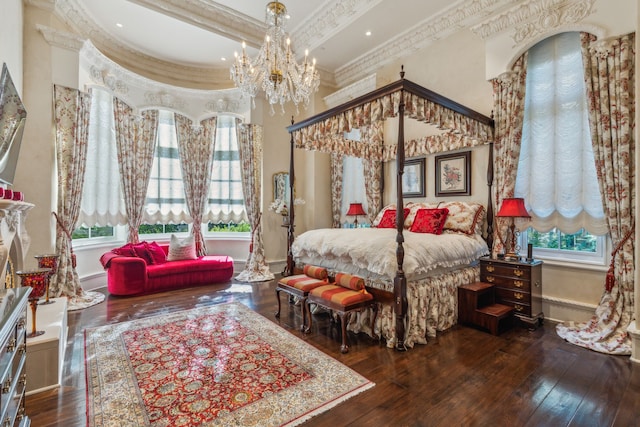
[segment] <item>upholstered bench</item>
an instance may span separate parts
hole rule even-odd
[[[360,311],[371,306],[376,314],[377,305],[375,304],[373,295],[366,291],[363,278],[342,273],[337,273],[335,277],[335,284],[326,284],[313,288],[309,293],[307,300],[307,312],[310,312],[309,305],[314,303],[335,313],[340,316],[342,336],[341,353],[347,353],[349,349],[347,342],[347,332],[346,327],[351,313]],[[312,321],[311,316],[309,314],[309,324],[305,332],[310,332]],[[375,313],[372,322],[372,327],[375,322]]]
[[[301,330],[305,332],[306,326],[306,319],[310,319],[310,312],[306,300],[310,291],[317,287],[329,284],[327,269],[310,265],[305,265],[303,269],[303,274],[288,276],[282,278],[277,282],[276,293],[278,304],[278,308],[275,317],[279,319],[281,310],[280,295],[280,291],[284,291],[293,297],[297,297],[301,300],[302,314],[302,323]]]

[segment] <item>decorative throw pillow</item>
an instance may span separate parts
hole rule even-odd
[[[384,214],[380,222],[378,223],[377,228],[396,228],[396,209],[387,209]],[[403,212],[405,218],[409,213],[409,209],[404,207]]]
[[[155,241],[147,244],[145,241],[147,251],[152,264],[162,264],[166,262],[167,258],[165,253],[163,249]]]
[[[396,206],[393,202],[392,204],[387,205],[378,213],[376,217],[372,223],[372,227],[378,227],[379,224],[385,214],[386,210],[394,210],[395,212]]]
[[[120,247],[112,249],[112,252],[118,255],[125,256],[134,257],[138,256],[137,255],[131,243],[128,243]]]
[[[180,239],[176,236],[172,234],[170,241],[168,254],[167,261],[187,260],[192,259],[197,259],[194,237],[190,236],[183,239]]]
[[[440,207],[434,203],[418,202],[409,202],[404,206],[410,209],[409,214],[405,216],[404,228],[407,229],[411,228],[415,219],[416,213],[417,215],[418,210],[423,209],[430,209]]]
[[[447,216],[449,212],[447,208],[435,209],[424,209],[418,209],[415,215],[415,218],[411,226],[410,231],[420,233],[428,233],[440,235],[442,233]]]
[[[365,289],[364,279],[360,277],[344,273],[337,273],[335,277],[335,284],[355,291],[361,291]]]
[[[478,203],[452,202],[447,202],[442,205],[442,207],[446,207],[449,211],[444,227],[444,232],[454,232],[468,234],[481,233],[482,222],[484,217],[484,206]]]
[[[303,272],[306,276],[320,280],[324,280],[328,278],[328,273],[326,269],[326,268],[310,265],[306,264],[303,269]]]

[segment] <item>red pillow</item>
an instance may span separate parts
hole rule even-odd
[[[147,248],[148,243],[144,241],[140,242],[132,245],[134,250],[137,257],[144,259],[147,264],[149,265],[153,263],[152,260],[151,256]]]
[[[132,244],[131,243],[127,243],[121,247],[112,249],[112,252],[118,255],[134,257],[137,256]]]
[[[166,262],[166,254],[162,248],[155,242],[147,243],[145,242],[148,255],[152,264],[162,264]]]
[[[449,211],[447,208],[431,209],[424,208],[417,210],[414,221],[409,231],[420,233],[442,234],[445,222]]]
[[[384,212],[383,216],[378,225],[377,228],[396,228],[396,209],[388,209]],[[408,216],[410,209],[408,208],[403,208],[404,218]]]

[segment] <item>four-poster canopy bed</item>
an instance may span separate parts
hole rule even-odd
[[[396,206],[405,207],[402,188],[406,152],[413,156],[486,144],[490,145],[487,171],[488,199],[485,212],[483,205],[474,211],[472,231],[463,233],[469,241],[476,239],[472,249],[467,250],[460,271],[452,272],[442,268],[438,270],[451,275],[454,288],[449,288],[447,300],[455,299],[456,286],[477,279],[477,267],[470,266],[469,259],[475,260],[491,249],[493,230],[492,186],[493,178],[493,156],[492,152],[493,120],[477,112],[405,79],[403,70],[399,80],[341,105],[297,123],[292,122],[288,129],[290,136],[290,189],[287,264],[284,275],[292,274],[295,265],[294,242],[294,216],[293,189],[295,173],[294,147],[330,152],[340,150],[345,154],[362,153],[368,158],[382,161],[396,158]],[[398,209],[395,218],[395,272],[392,277],[381,271],[366,277],[368,287],[380,301],[388,303],[389,321],[384,332],[380,331],[397,350],[406,350],[407,345],[426,341],[426,334],[435,334],[435,329],[441,330],[451,326],[451,321],[440,322],[436,319],[419,319],[415,308],[411,310],[412,319],[407,319],[408,308],[420,306],[422,311],[437,310],[431,307],[425,308],[422,301],[408,303],[407,273],[410,277],[411,298],[438,299],[436,295],[425,296],[425,292],[439,292],[422,289],[430,285],[431,277],[421,276],[414,271],[414,253],[405,254],[405,239],[410,236],[408,244],[413,248],[415,239],[407,232],[405,220],[409,210]],[[376,145],[366,140],[368,132],[361,132],[364,140],[357,142],[347,140],[344,135],[352,129],[365,129],[377,126],[380,133],[383,120],[398,117],[398,132],[397,147]],[[443,132],[417,141],[405,141],[405,116],[435,126]],[[487,242],[481,238],[483,247],[479,248],[475,230],[483,230]],[[486,227],[475,224],[486,213]],[[412,271],[406,271],[405,255],[409,256]],[[317,265],[323,265],[323,260],[312,255],[311,260]],[[453,265],[450,260],[442,260],[438,266],[445,267]],[[467,204],[455,202],[450,207],[456,209]],[[368,267],[361,263],[358,268],[360,273]],[[358,233],[371,235],[372,230],[364,230]],[[449,317],[455,319],[456,314],[448,313]],[[460,238],[450,235],[450,239]],[[327,235],[328,230],[320,233]],[[305,262],[300,256],[298,261]]]

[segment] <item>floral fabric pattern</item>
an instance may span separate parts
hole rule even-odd
[[[519,159],[524,119],[527,53],[525,53],[516,61],[511,70],[492,80],[495,118],[494,167],[494,203],[497,211],[503,199],[513,197]],[[505,247],[501,237],[506,235],[508,223],[503,221],[496,221],[494,235],[492,253],[494,255],[503,251]]]
[[[332,197],[331,199],[332,207],[331,205],[332,213],[332,228],[341,228],[341,208],[342,200],[343,178],[343,163],[344,155],[339,153],[332,153],[330,163],[331,193]]]
[[[238,138],[238,146],[242,170],[242,184],[246,211],[251,227],[251,241],[249,255],[243,271],[238,274],[236,279],[245,282],[256,282],[273,280],[275,276],[270,271],[265,259],[261,218],[262,214],[261,207],[262,181],[263,135],[261,126],[248,124],[243,124],[237,119],[236,126]]]
[[[184,186],[187,208],[192,219],[192,228],[191,232],[195,241],[196,252],[198,256],[204,256],[207,252],[201,227],[203,215],[206,206],[211,178],[211,174],[215,144],[217,117],[212,117],[202,121],[199,126],[194,126],[191,120],[179,114],[174,114],[175,118],[177,139],[181,166],[183,173]]]
[[[612,261],[614,285],[609,292],[605,290],[595,313],[589,321],[576,324],[557,325],[557,333],[564,339],[580,346],[604,353],[626,355],[631,354],[631,342],[627,329],[634,316],[635,232],[635,142],[634,138],[635,98],[634,84],[635,68],[635,34],[630,34],[614,40],[599,42],[591,35],[582,33],[581,37],[587,94],[589,101],[589,117],[596,168],[610,234],[616,250]]]
[[[139,240],[138,229],[142,222],[143,212],[154,154],[158,119],[158,110],[146,110],[139,116],[135,116],[132,108],[118,98],[114,98],[114,112],[116,140],[120,170],[121,183],[124,197],[129,229],[128,242],[136,244]]]
[[[360,141],[347,140],[343,133],[356,129],[364,129],[371,126],[381,126],[386,118],[398,116],[402,92],[404,94],[405,116],[427,123],[432,124],[449,131],[442,135],[426,138],[411,144],[411,148],[407,149],[407,156],[421,155],[446,149],[450,150],[479,145],[493,140],[493,133],[491,127],[413,94],[408,91],[397,91],[377,99],[293,132],[296,147],[310,150],[337,153],[379,161],[394,159],[397,148],[386,148],[380,141],[364,139]]]

